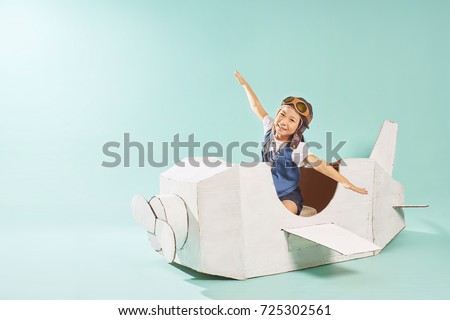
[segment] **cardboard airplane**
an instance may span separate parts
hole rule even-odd
[[[377,255],[405,226],[403,207],[417,207],[404,205],[404,187],[391,177],[394,164],[397,130],[397,123],[385,121],[369,158],[354,158],[344,159],[346,165],[334,164],[335,168],[356,185],[367,187],[368,195],[359,194],[346,189],[341,185],[310,167],[302,167],[300,187],[304,198],[305,209],[299,217],[288,211],[277,197],[270,168],[266,163],[259,163],[252,166],[230,165],[217,159],[211,160],[220,162],[217,167],[206,166],[201,159],[197,159],[199,166],[190,165],[188,159],[183,160],[184,167],[177,165],[160,174],[160,194],[153,197],[148,201],[138,194],[132,198],[132,211],[135,219],[147,232],[152,247],[170,262],[174,262],[200,272],[237,279],[242,279],[279,273]]]

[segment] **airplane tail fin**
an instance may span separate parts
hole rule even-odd
[[[383,124],[373,149],[370,155],[370,158],[378,162],[385,170],[391,177],[394,165],[396,144],[398,125],[397,123],[391,121],[385,120]]]

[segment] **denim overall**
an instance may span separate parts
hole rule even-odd
[[[273,140],[272,128],[266,132],[262,149],[262,156],[263,162],[271,162],[272,166],[271,171],[276,191],[279,198],[287,195],[297,188],[300,178],[300,171],[296,163],[292,159],[292,154],[293,150],[290,147],[290,141],[281,146],[278,152],[275,151],[275,144]],[[302,204],[302,199],[300,199],[300,204]],[[270,144],[274,146],[271,148]]]

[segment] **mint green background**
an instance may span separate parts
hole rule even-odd
[[[449,173],[446,161],[449,157],[450,53],[450,1],[216,1],[0,1],[0,299],[450,299],[450,217],[448,209]],[[111,160],[102,154],[102,145],[109,141],[123,142],[123,134],[129,131],[132,140],[144,143],[170,141],[177,132],[185,140],[191,132],[202,143],[217,141],[225,145],[233,141],[260,141],[261,125],[249,108],[245,94],[232,75],[237,68],[252,86],[267,110],[273,114],[281,99],[288,95],[304,96],[313,104],[315,117],[306,138],[325,143],[325,131],[333,132],[334,141],[348,141],[340,153],[343,158],[368,156],[383,120],[388,119],[400,123],[394,177],[404,185],[407,204],[430,204],[429,209],[410,209],[406,211],[407,227],[379,256],[241,282],[202,275],[169,265],[149,247],[145,233],[132,219],[130,205],[132,195],[139,193],[147,197],[159,193],[159,175],[165,168],[138,167],[136,153],[131,167],[103,168],[100,163]],[[235,151],[233,162],[243,158]]]

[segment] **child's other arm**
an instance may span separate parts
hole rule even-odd
[[[351,183],[342,175],[331,166],[327,162],[320,159],[314,155],[309,155],[306,159],[313,167],[315,169],[321,173],[329,177],[342,184],[346,188],[362,194],[366,194],[368,193],[366,189],[357,187]]]
[[[244,89],[245,90],[251,107],[253,111],[259,118],[262,121],[267,114],[265,110],[262,106],[257,97],[253,91],[250,86],[245,80],[239,73],[236,69],[234,74],[238,81]]]

